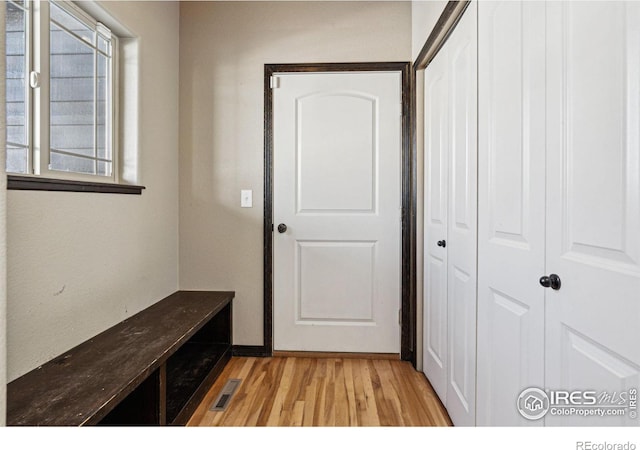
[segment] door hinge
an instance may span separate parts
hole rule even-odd
[[[398,311],[398,322],[401,326],[402,322],[402,311],[400,308]]]
[[[271,76],[270,79],[270,88],[272,89],[276,89],[280,87],[279,84],[279,77],[275,76]]]

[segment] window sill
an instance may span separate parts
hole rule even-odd
[[[7,175],[7,190],[14,190],[53,191],[80,192],[123,194],[141,195],[144,186],[107,183],[66,180],[38,177],[14,175]]]

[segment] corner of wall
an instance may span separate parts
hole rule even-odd
[[[6,319],[6,191],[5,158],[6,151],[4,139],[0,143],[0,426],[6,425]],[[5,74],[5,29],[5,5],[3,1],[0,5],[0,72]],[[0,136],[5,136],[5,108],[0,108]],[[5,100],[5,77],[0,77],[0,103],[4,104]]]

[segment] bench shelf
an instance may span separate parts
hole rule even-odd
[[[184,425],[231,357],[232,292],[198,291],[179,291],[10,383],[7,388],[7,425]]]

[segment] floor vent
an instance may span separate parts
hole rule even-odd
[[[226,383],[216,399],[210,408],[210,411],[225,411],[231,399],[242,380],[238,379],[229,379]]]

